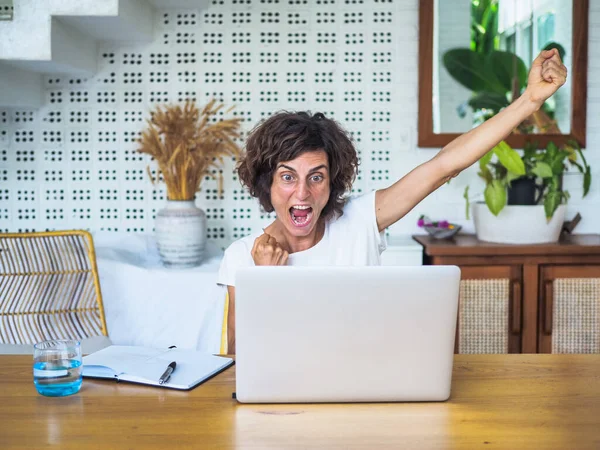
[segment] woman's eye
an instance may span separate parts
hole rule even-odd
[[[286,181],[292,181],[293,179],[293,177],[292,176],[288,174],[284,174],[282,177],[283,180]]]
[[[319,182],[323,180],[323,176],[319,175],[316,175],[312,177],[312,180],[315,182]]]

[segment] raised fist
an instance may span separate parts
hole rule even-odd
[[[256,266],[282,266],[287,264],[289,254],[277,241],[273,236],[265,232],[264,234],[258,237],[255,241],[251,253]]]

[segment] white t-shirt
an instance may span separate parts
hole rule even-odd
[[[385,232],[379,232],[376,220],[375,201],[375,190],[370,193],[348,199],[344,207],[344,212],[342,216],[329,221],[326,225],[324,236],[316,245],[306,250],[289,254],[287,266],[365,266],[381,264],[381,254],[386,248]],[[264,232],[260,231],[233,242],[226,250],[218,273],[217,284],[235,286],[235,273],[238,268],[250,266],[255,266],[251,253],[255,240]]]

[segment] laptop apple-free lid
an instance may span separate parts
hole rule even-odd
[[[461,270],[457,266],[357,267],[313,267],[263,266],[240,269],[236,275],[236,398],[241,402],[257,403],[296,402],[376,402],[399,401],[440,401],[448,399],[450,391]]]

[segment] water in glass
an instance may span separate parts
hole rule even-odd
[[[47,396],[65,396],[77,393],[80,389],[82,382],[82,363],[80,342],[72,340],[50,340],[38,343],[34,347],[34,363],[33,367],[34,383],[37,390],[40,394]]]

